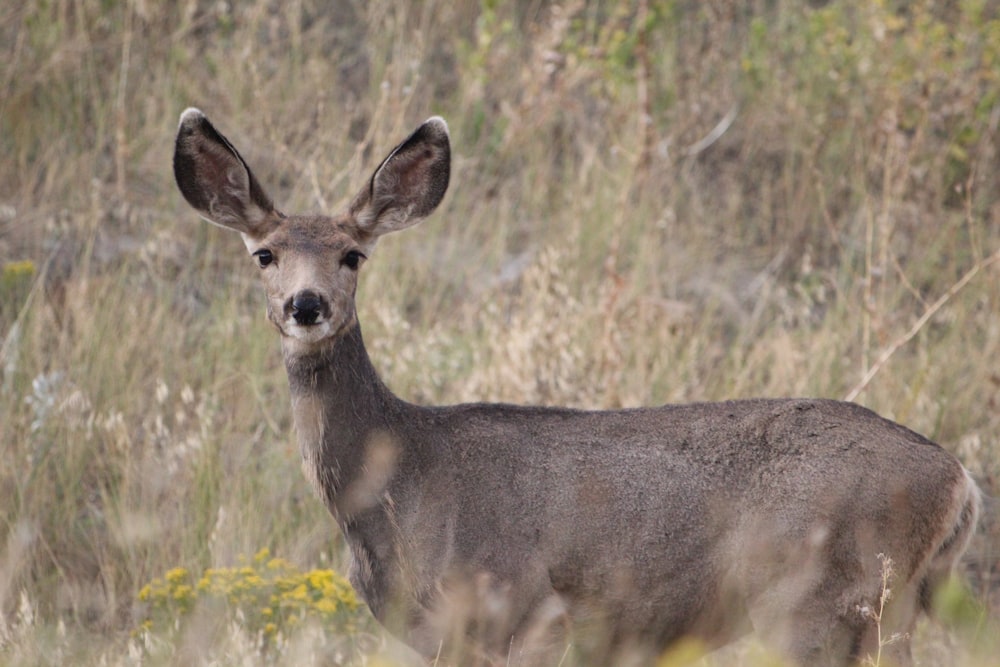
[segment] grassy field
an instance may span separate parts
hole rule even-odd
[[[239,147],[284,211],[335,210],[357,189],[383,154],[424,117],[440,113],[451,125],[454,156],[451,188],[440,210],[416,229],[386,238],[365,268],[357,300],[371,355],[387,383],[403,398],[428,403],[494,400],[601,408],[757,396],[848,397],[931,437],[959,456],[990,497],[1000,484],[1000,7],[996,0],[888,2],[492,1],[470,2],[253,1],[26,0],[0,6],[0,663],[14,665],[232,664],[398,664],[386,640],[340,579],[344,548],[334,524],[302,478],[276,333],[266,321],[255,271],[238,238],[201,222],[176,191],[170,166],[177,116],[187,105],[201,107]],[[993,665],[1000,622],[1000,523],[988,512],[962,569],[973,593],[944,606],[949,628],[923,625],[916,642],[921,664]],[[752,647],[736,648],[735,664],[763,664]]]

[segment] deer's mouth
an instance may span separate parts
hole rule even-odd
[[[303,343],[317,343],[331,336],[333,330],[329,321],[325,319],[312,321],[308,323],[301,323],[293,318],[289,318],[280,329],[282,334],[287,337],[295,339]]]

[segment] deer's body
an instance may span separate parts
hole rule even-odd
[[[398,399],[382,384],[366,353],[353,302],[358,267],[378,235],[411,225],[436,207],[447,185],[448,140],[443,121],[432,119],[394,150],[340,218],[286,217],[276,211],[234,148],[194,109],[183,114],[174,165],[178,183],[188,200],[209,220],[238,230],[264,270],[269,315],[281,334],[304,470],[341,527],[353,558],[351,581],[378,619],[428,658],[466,642],[500,664],[555,664],[568,639],[583,647],[580,654],[601,665],[624,652],[651,657],[681,637],[694,636],[716,646],[752,628],[800,664],[847,664],[875,651],[884,555],[893,560],[893,604],[881,614],[882,633],[907,632],[964,550],[975,524],[980,501],[976,486],[954,457],[920,435],[853,404],[824,400],[750,400],[599,412],[492,404],[422,407]],[[906,640],[889,647],[899,661],[909,659]]]

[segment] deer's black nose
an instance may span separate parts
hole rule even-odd
[[[298,325],[310,325],[315,324],[320,314],[322,303],[321,299],[316,293],[307,290],[298,293],[292,298],[290,312]]]

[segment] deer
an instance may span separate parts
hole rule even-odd
[[[427,119],[388,154],[341,213],[286,215],[278,210],[239,152],[197,108],[181,113],[172,166],[179,192],[204,220],[239,233],[263,280],[267,316],[278,332],[289,384],[294,429],[306,477],[338,525],[346,545],[350,582],[376,619],[426,661],[436,664],[555,665],[572,656],[581,664],[646,664],[687,637],[712,650],[751,633],[796,665],[855,665],[878,653],[903,666],[912,663],[909,635],[919,617],[932,611],[934,592],[951,575],[974,533],[983,502],[975,481],[957,458],[936,443],[857,404],[817,398],[759,398],[601,411],[512,404],[416,405],[398,397],[383,383],[365,348],[355,300],[359,275],[381,236],[413,226],[437,209],[450,183],[451,146],[448,126],[440,116]],[[886,596],[885,564],[892,563],[891,596]],[[898,639],[882,649],[880,638],[892,635]]]

